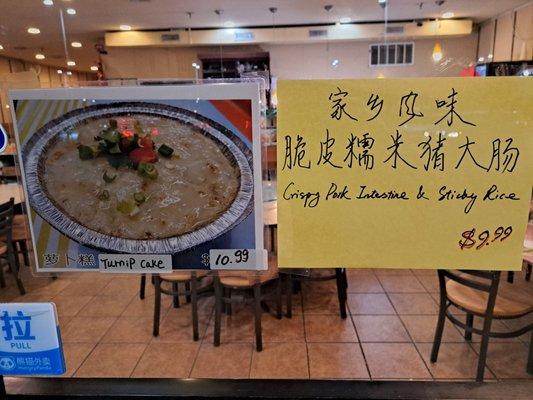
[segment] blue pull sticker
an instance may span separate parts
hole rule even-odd
[[[66,370],[59,329],[57,325],[56,311],[53,303],[5,303],[0,305],[0,375],[62,375]]]
[[[0,123],[0,153],[4,152],[8,144],[8,137],[7,133],[2,125]]]

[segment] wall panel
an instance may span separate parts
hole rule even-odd
[[[511,56],[513,37],[514,12],[509,12],[502,15],[497,18],[496,35],[494,45],[493,56],[493,61],[497,62],[500,61],[511,61]]]
[[[515,27],[512,60],[533,60],[533,3],[530,3],[528,6],[521,8],[516,11],[516,22]]]

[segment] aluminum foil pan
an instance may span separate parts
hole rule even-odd
[[[49,122],[33,134],[22,147],[22,156],[29,201],[31,206],[41,217],[66,236],[78,243],[108,252],[139,254],[175,254],[214,239],[231,229],[247,217],[254,208],[253,153],[238,136],[216,122],[187,110],[162,104],[139,102],[117,102],[107,104],[95,105],[71,111]],[[233,202],[227,210],[214,221],[195,230],[178,236],[158,239],[138,240],[106,235],[86,227],[65,213],[52,199],[47,192],[46,186],[42,180],[47,152],[62,134],[66,134],[74,130],[80,122],[93,119],[143,115],[163,117],[194,126],[216,143],[232,164],[240,169],[240,188]]]

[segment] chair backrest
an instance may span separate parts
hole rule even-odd
[[[12,236],[13,219],[14,211],[14,198],[11,198],[8,202],[0,204],[0,237],[6,237],[6,242],[11,242]]]
[[[441,301],[447,299],[446,284],[446,279],[452,280],[458,283],[473,289],[488,293],[486,313],[488,315],[492,315],[497,297],[501,273],[500,271],[489,271],[467,270],[438,270]]]

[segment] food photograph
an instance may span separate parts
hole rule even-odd
[[[76,100],[54,100],[26,99],[15,102],[25,188],[32,217],[31,228],[36,245],[36,265],[44,270],[65,269],[98,269],[98,254],[171,254],[173,269],[209,269],[209,249],[255,249],[257,240],[255,225],[255,211],[252,100],[206,99],[157,101],[153,100],[114,100],[92,99],[87,98]]]

